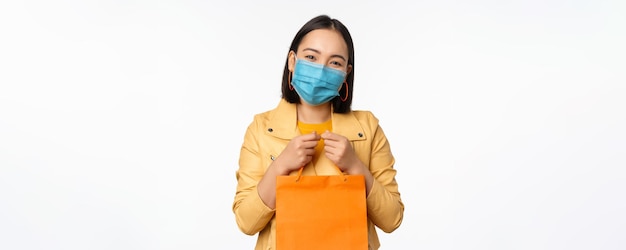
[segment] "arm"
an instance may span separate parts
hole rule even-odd
[[[374,180],[367,198],[368,217],[372,220],[375,225],[385,232],[390,233],[399,227],[403,219],[404,205],[401,200],[400,195],[395,177],[397,172],[394,168],[395,160],[391,152],[390,146],[384,133],[380,126],[376,126],[372,145],[372,149],[369,168]]]
[[[274,213],[276,197],[276,177],[280,175],[288,175],[290,172],[298,169],[310,162],[315,152],[315,147],[321,137],[315,133],[297,136],[289,141],[278,157],[266,168],[260,157],[260,147],[263,147],[262,143],[258,136],[263,134],[262,126],[254,122],[247,129],[240,155],[239,166],[237,173],[238,186],[233,207],[239,228],[246,234],[254,234],[263,229],[271,219]]]
[[[258,232],[264,228],[273,216],[275,211],[271,208],[265,205],[259,194],[257,185],[264,175],[265,169],[262,165],[259,153],[258,132],[257,125],[255,120],[247,129],[244,137],[244,141],[240,151],[239,168],[236,173],[237,183],[237,188],[232,209],[235,215],[236,221],[239,228],[244,234],[252,235]]]
[[[386,232],[392,232],[400,225],[403,218],[404,206],[400,198],[400,194],[398,190],[398,186],[395,180],[396,171],[393,167],[395,162],[394,158],[391,152],[389,144],[384,133],[378,124],[378,120],[371,115],[368,120],[371,131],[372,139],[361,143],[355,144],[359,149],[355,150],[346,137],[327,131],[321,135],[325,142],[325,154],[332,161],[343,171],[351,175],[363,175],[365,179],[367,200],[368,216],[379,228]],[[369,168],[365,163],[369,158]],[[361,160],[358,156],[357,150],[361,155]]]

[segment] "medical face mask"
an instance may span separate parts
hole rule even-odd
[[[316,106],[327,102],[339,95],[339,89],[344,81],[346,73],[340,70],[327,67],[323,65],[300,59],[296,59],[295,67],[291,83],[301,98],[308,104]]]

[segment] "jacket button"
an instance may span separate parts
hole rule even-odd
[[[269,133],[270,132],[273,132],[273,129],[272,128],[268,128]]]
[[[363,134],[362,133],[358,133],[359,138],[360,137],[363,137]]]

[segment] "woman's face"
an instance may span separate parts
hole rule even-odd
[[[318,29],[310,32],[303,37],[296,53],[295,54],[292,50],[289,55],[289,70],[293,72],[295,65],[295,60],[296,56],[300,60],[306,60],[349,73],[352,66],[348,64],[348,48],[341,34],[337,30],[323,29]]]

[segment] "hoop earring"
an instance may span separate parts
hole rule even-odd
[[[292,76],[293,73],[291,71],[288,76],[288,85],[290,90],[293,91],[294,89],[294,88],[291,82]]]
[[[348,85],[346,81],[344,81],[345,89],[345,98],[341,98],[341,101],[344,102],[348,99]]]

